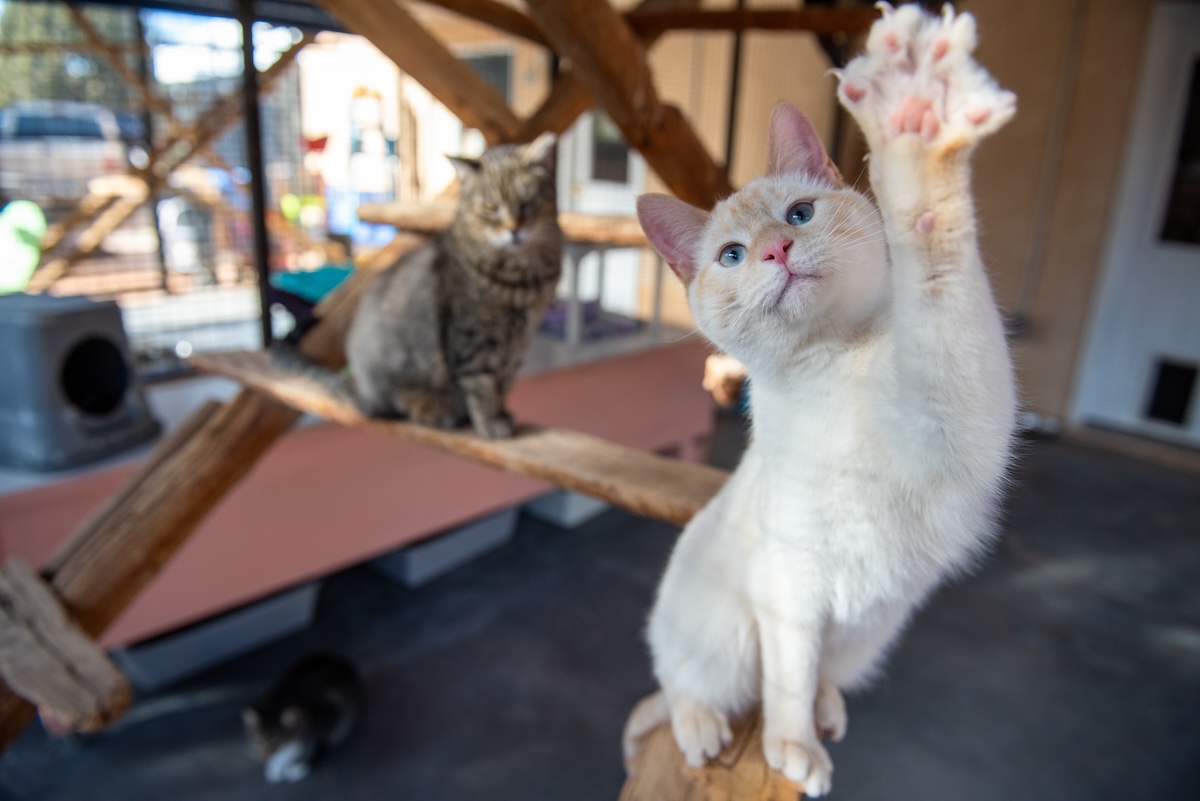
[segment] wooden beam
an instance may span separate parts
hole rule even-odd
[[[548,47],[548,42],[541,30],[534,21],[514,7],[491,0],[421,0],[423,3],[448,10],[501,31],[544,47]]]
[[[573,68],[568,65],[556,79],[547,98],[533,115],[525,120],[522,138],[531,140],[544,131],[561,134],[582,114],[594,106],[595,101],[590,92],[579,80]],[[644,47],[649,50],[661,35],[657,31],[638,35]],[[646,9],[651,10],[661,5],[659,0],[643,0],[634,10]],[[699,0],[684,0],[688,6],[694,6]]]
[[[547,97],[533,114],[522,123],[521,138],[531,140],[546,131],[561,134],[569,128],[580,115],[592,108],[595,102],[591,93],[578,78],[573,69],[568,67],[555,80]]]
[[[621,130],[628,144],[638,150],[674,193],[692,204],[707,208],[732,190],[724,171],[716,165],[693,130],[676,108],[660,103],[645,55],[644,47],[627,23],[605,0],[578,0],[569,4],[551,0],[526,0],[531,13],[543,29],[559,54],[570,60],[579,80],[594,96]]]
[[[364,418],[352,404],[335,396],[311,379],[281,370],[262,351],[196,355],[190,362],[200,370],[231,378],[280,402],[330,421],[365,428],[467,458],[502,470],[541,479],[561,487],[595,497],[635,513],[677,524],[686,523],[717,491],[729,475],[725,471],[632,449],[576,432],[521,424],[514,438],[487,441],[466,430],[444,430],[400,422]]]
[[[516,141],[522,126],[499,92],[425,29],[407,10],[393,0],[318,0],[321,4],[354,32],[364,36],[400,68],[420,83],[469,127],[479,129],[490,144]]]
[[[660,34],[674,30],[733,31],[740,30],[806,31],[825,36],[836,34],[852,35],[866,32],[878,16],[878,12],[869,7],[823,7],[814,6],[795,9],[750,9],[702,10],[698,9],[658,10],[633,10],[625,18],[633,30],[641,35]]]

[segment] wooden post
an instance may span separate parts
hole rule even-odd
[[[767,766],[761,749],[762,731],[761,717],[756,714],[734,726],[734,740],[718,756],[702,768],[693,768],[686,765],[668,724],[655,729],[644,738],[630,774],[619,797],[619,801],[796,801],[802,798],[802,788]]]
[[[708,208],[732,190],[724,171],[718,167],[693,130],[677,109],[661,103],[655,89],[643,46],[621,15],[605,0],[579,0],[568,4],[552,0],[527,0],[530,11],[560,55],[570,60],[579,80],[594,96],[621,130],[628,144],[639,151],[672,191],[681,198],[697,206]]]

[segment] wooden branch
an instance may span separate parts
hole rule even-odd
[[[734,726],[734,739],[719,756],[703,768],[692,768],[685,764],[669,726],[660,726],[645,737],[632,771],[623,788],[619,801],[791,801],[802,798],[802,788],[768,767],[761,751],[762,729],[761,717],[756,715]]]
[[[593,107],[595,101],[591,93],[579,80],[573,69],[568,68],[556,78],[547,97],[536,111],[522,123],[520,138],[531,140],[547,130],[560,135],[569,128],[580,115]]]
[[[262,352],[234,352],[194,356],[190,362],[200,370],[232,378],[281,402],[338,423],[365,428],[464,457],[503,470],[548,481],[554,485],[595,497],[632,512],[677,524],[684,524],[712,497],[728,477],[726,471],[643,452],[575,432],[521,424],[514,438],[486,441],[465,430],[443,430],[406,423],[364,418],[352,404],[336,396],[310,379],[281,370]]]
[[[408,11],[393,0],[318,0],[324,7],[342,21],[349,29],[367,38],[401,69],[420,83],[469,127],[479,129],[490,145],[515,141],[522,127],[499,92],[425,29]]]
[[[164,566],[212,507],[245,475],[261,455],[296,421],[298,415],[292,410],[252,393],[244,393],[219,408],[205,407],[148,459],[124,488],[65,545],[46,568],[53,585],[84,630],[99,635]]]
[[[844,34],[851,35],[866,32],[879,14],[871,7],[831,7],[808,6],[798,9],[656,10],[633,10],[625,18],[633,30],[640,34],[660,34],[673,30],[735,31],[740,30],[807,31],[822,35]]]
[[[524,121],[521,139],[531,140],[546,130],[560,134],[570,127],[579,116],[594,106],[595,101],[590,91],[579,80],[574,69],[568,66],[556,79],[549,94],[535,113]],[[659,37],[661,33],[653,31],[638,36],[644,46],[648,51]],[[634,10],[652,10],[659,5],[659,0],[643,0]],[[699,0],[687,0],[687,6],[695,6]]]
[[[132,702],[133,693],[125,678],[96,643],[85,635],[69,617],[51,588],[22,560],[12,559],[0,569],[0,671],[8,685],[53,714],[56,721],[74,731],[95,732],[123,714]]]
[[[560,54],[570,60],[579,80],[594,96],[621,130],[628,144],[638,150],[674,193],[692,204],[707,208],[732,191],[725,172],[716,165],[693,130],[677,110],[660,102],[653,83],[643,46],[623,18],[604,0],[581,0],[568,4],[552,0],[526,0],[530,11]]]
[[[545,47],[549,44],[541,30],[533,20],[513,7],[493,0],[420,0],[425,4],[440,7],[517,37]]]
[[[645,247],[649,244],[635,216],[599,215],[564,212],[559,214],[559,224],[567,241],[619,247]],[[401,202],[363,204],[357,210],[358,219],[367,223],[392,225],[402,230],[429,235],[436,234],[448,227],[455,214],[455,206],[448,204],[426,205]]]

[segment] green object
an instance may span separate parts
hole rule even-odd
[[[18,200],[9,203],[0,210],[0,294],[9,294],[23,291],[37,266],[41,256],[40,242],[47,229],[46,219],[41,209],[32,201]]]
[[[279,289],[294,294],[311,303],[316,303],[345,280],[350,274],[353,268],[348,266],[326,266],[310,271],[279,273],[272,276],[272,283]]]

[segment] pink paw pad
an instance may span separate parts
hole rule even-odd
[[[935,62],[939,61],[946,56],[949,51],[949,44],[947,40],[943,38],[939,38],[934,44],[932,51],[932,57]]]
[[[851,83],[847,83],[842,85],[842,91],[847,100],[856,103],[862,100],[866,93],[866,89],[857,85]]]
[[[900,46],[898,38],[894,32],[888,32],[884,37],[883,42],[888,51],[894,54],[899,52]]]
[[[933,231],[936,220],[936,213],[932,211],[926,211],[918,218],[916,227],[920,233],[928,235]]]
[[[932,103],[927,99],[910,95],[905,97],[889,120],[893,134],[897,135],[903,133],[920,133],[928,138],[936,136],[939,125],[935,114],[932,109]]]
[[[980,125],[986,121],[992,114],[992,110],[987,108],[974,108],[967,111],[965,115],[968,121],[975,125]]]

